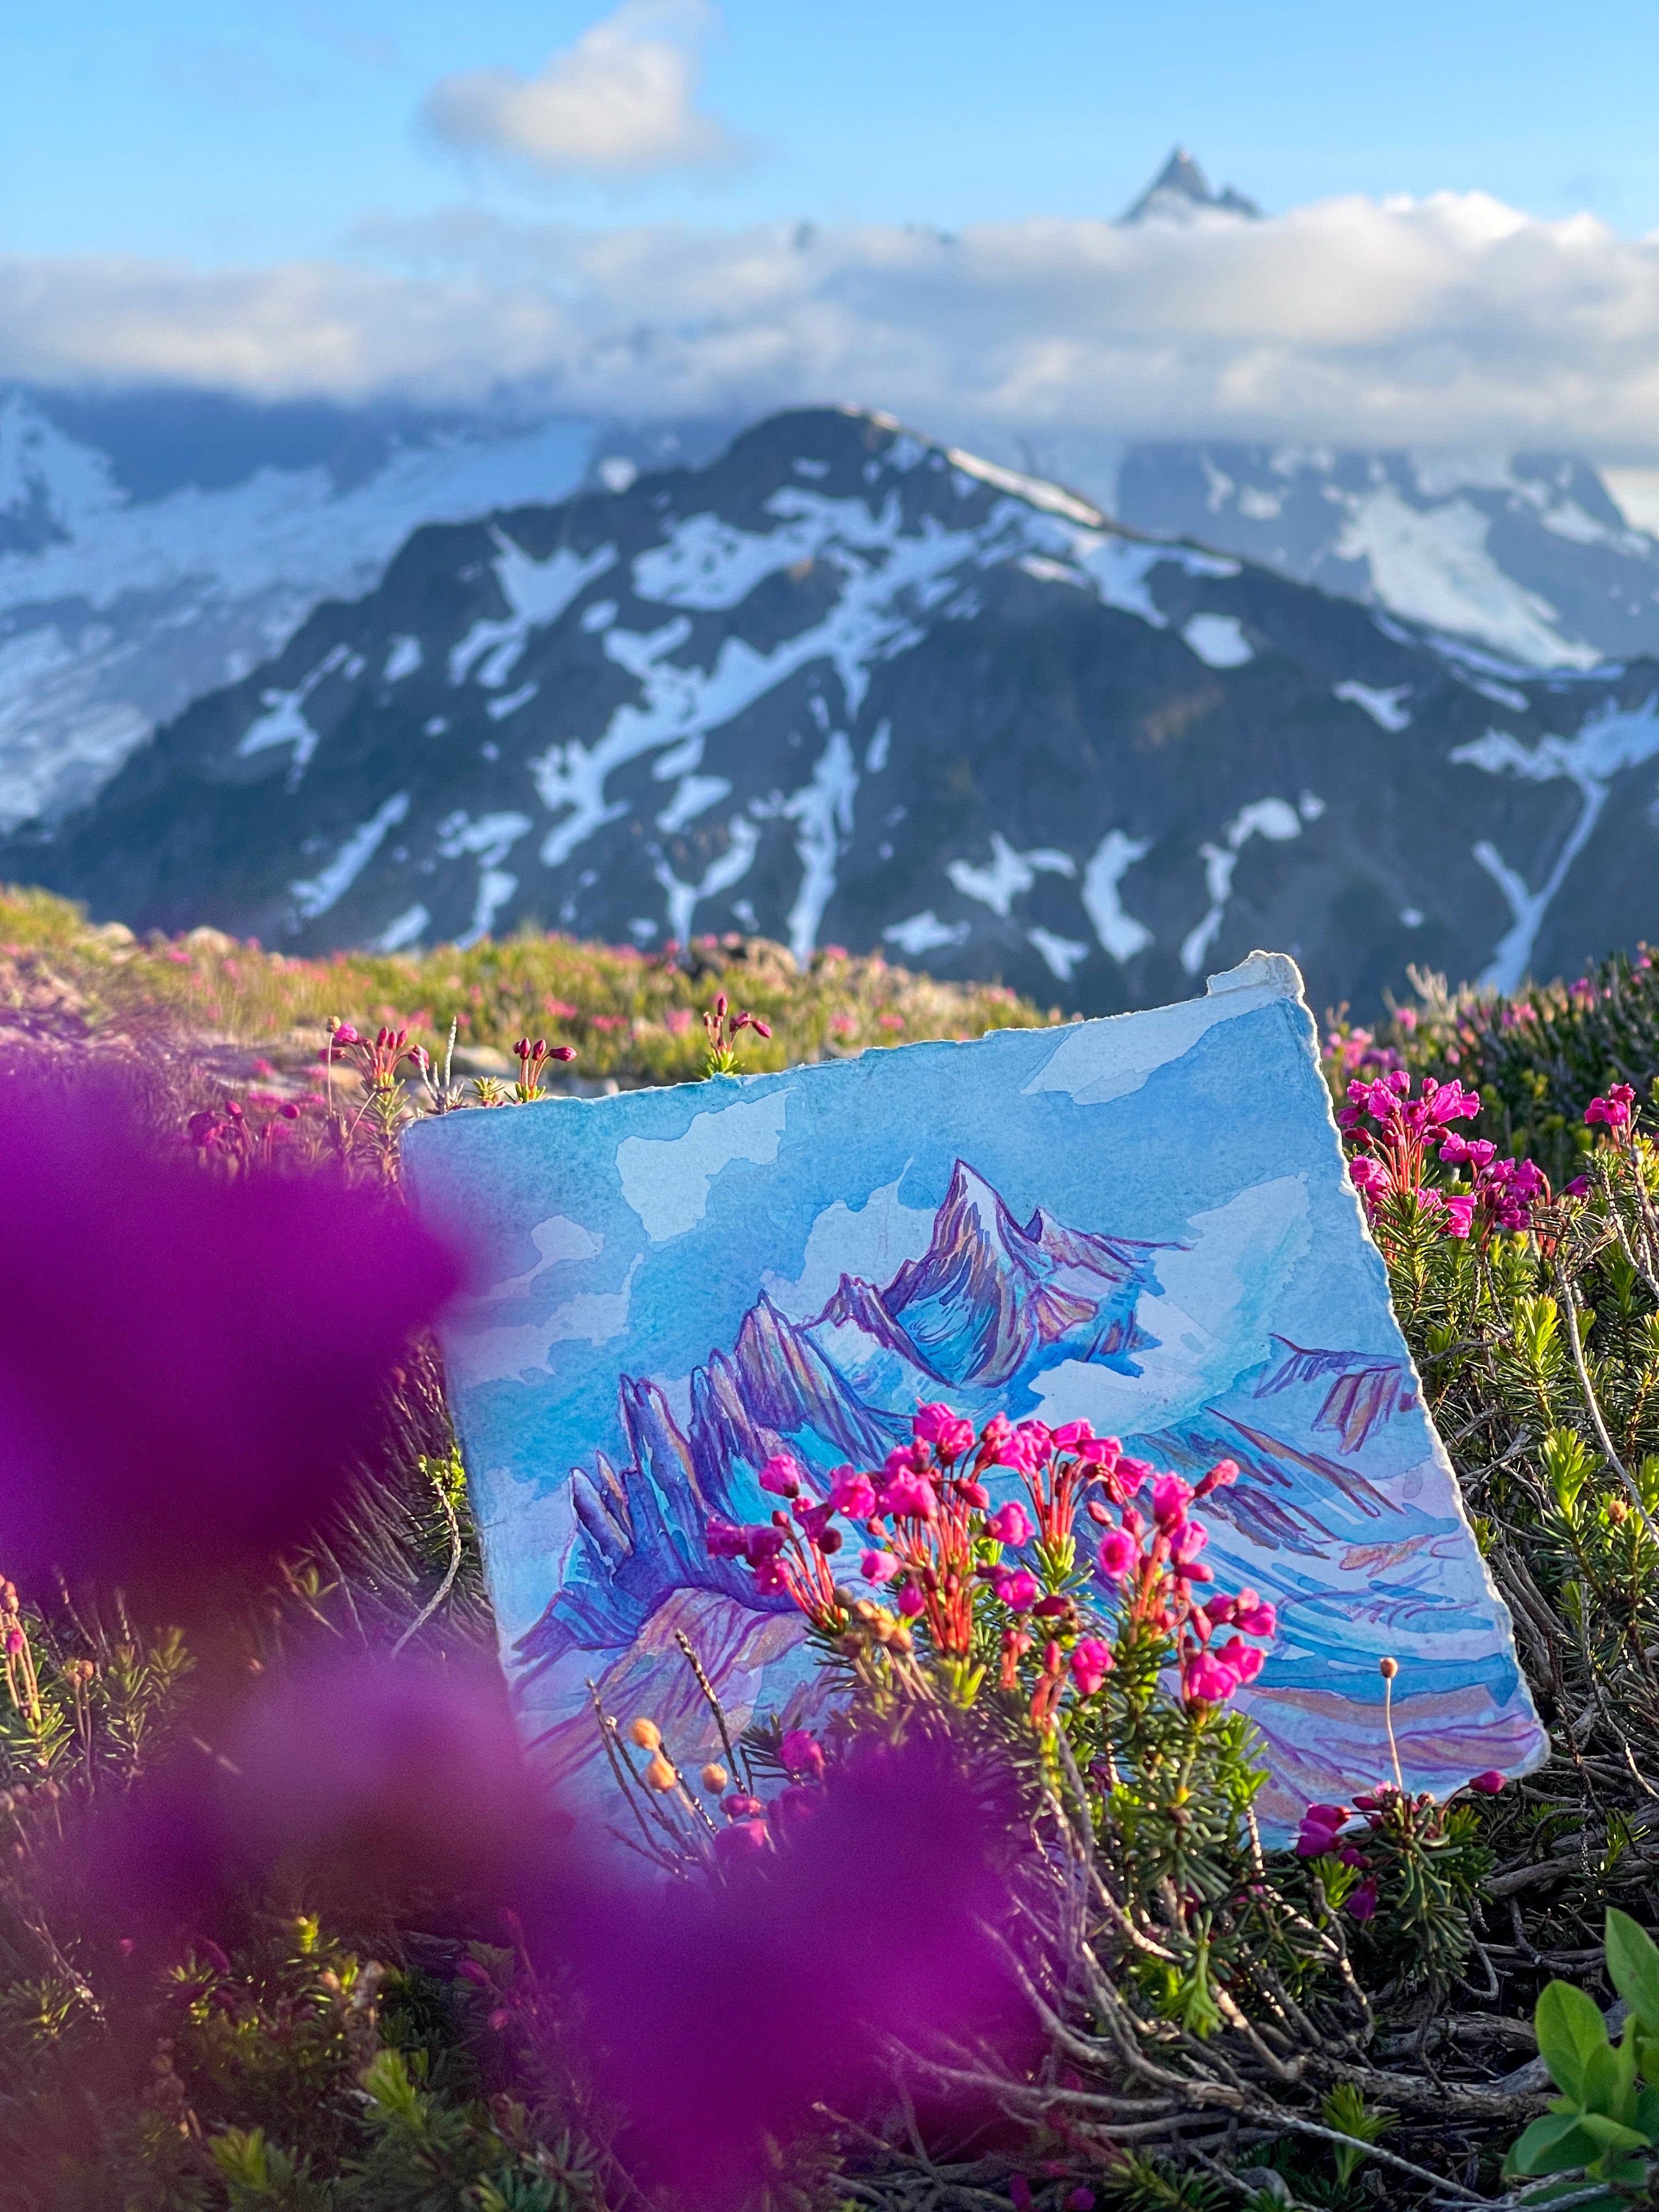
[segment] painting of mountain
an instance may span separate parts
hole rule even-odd
[[[1400,1661],[1394,1711],[1409,1786],[1447,1790],[1480,1768],[1525,1769],[1543,1750],[1500,1600],[1488,1581],[1419,1392],[1345,1170],[1293,965],[1258,954],[1195,1001],[1143,1014],[896,1051],[768,1076],[422,1123],[405,1140],[416,1204],[473,1237],[479,1285],[450,1321],[444,1349],[509,1672],[524,1729],[556,1788],[602,1807],[605,1785],[589,1685],[624,1719],[647,1713],[687,1759],[714,1733],[677,1639],[688,1636],[739,1725],[763,1711],[810,1720],[821,1693],[790,1601],[759,1595],[743,1565],[709,1556],[707,1522],[764,1518],[758,1470],[783,1449],[812,1468],[880,1464],[922,1402],[943,1399],[968,1415],[1090,1420],[1140,1456],[1192,1475],[1227,1455],[1243,1472],[1207,1508],[1220,1586],[1254,1585],[1279,1606],[1282,1633],[1248,1700],[1273,1772],[1265,1814],[1282,1831],[1310,1800],[1347,1796],[1387,1771],[1378,1659]]]

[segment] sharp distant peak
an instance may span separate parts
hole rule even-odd
[[[1254,219],[1260,218],[1262,211],[1257,204],[1229,185],[1217,191],[1212,188],[1200,164],[1185,147],[1176,146],[1158,175],[1119,220],[1126,225],[1156,219],[1185,221],[1199,210],[1209,210]]]

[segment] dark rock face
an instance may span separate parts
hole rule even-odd
[[[136,927],[215,924],[295,951],[464,939],[526,923],[648,945],[735,927],[781,937],[801,956],[831,940],[956,976],[988,976],[1091,1012],[1182,997],[1257,944],[1294,952],[1316,1000],[1372,1007],[1413,961],[1456,976],[1556,972],[1654,928],[1659,901],[1659,667],[1650,662],[1543,675],[1472,652],[1264,567],[1135,537],[1072,497],[927,443],[882,418],[822,410],[773,417],[708,465],[414,534],[368,597],[319,606],[273,661],[197,702],[139,749],[83,811],[0,846],[0,872],[64,890]]]

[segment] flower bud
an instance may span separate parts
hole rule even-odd
[[[1397,1660],[1391,1656],[1385,1656],[1378,1661],[1378,1672],[1385,1680],[1391,1681],[1396,1677],[1399,1672],[1399,1665]]]
[[[659,1751],[661,1741],[660,1733],[654,1722],[646,1718],[636,1718],[630,1725],[628,1732],[630,1741],[639,1748],[653,1753]]]
[[[678,1778],[674,1767],[660,1750],[656,1750],[645,1768],[644,1778],[647,1786],[659,1793],[665,1792],[676,1787]]]
[[[718,1762],[709,1762],[702,1771],[701,1780],[703,1790],[710,1795],[717,1796],[726,1790],[730,1778],[726,1769]]]

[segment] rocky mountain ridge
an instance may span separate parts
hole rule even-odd
[[[1372,1006],[1413,961],[1456,975],[1558,970],[1652,927],[1659,665],[1536,672],[1231,557],[1127,532],[1079,497],[932,443],[881,417],[824,409],[778,416],[743,434],[714,462],[416,532],[368,595],[319,607],[273,660],[194,705],[133,754],[88,809],[12,836],[0,870],[88,899],[99,915],[172,927],[208,922],[300,951],[469,940],[525,922],[650,945],[731,927],[778,935],[802,958],[832,940],[955,975],[988,975],[1088,1012],[1175,999],[1259,942],[1294,951],[1317,1000]]]

